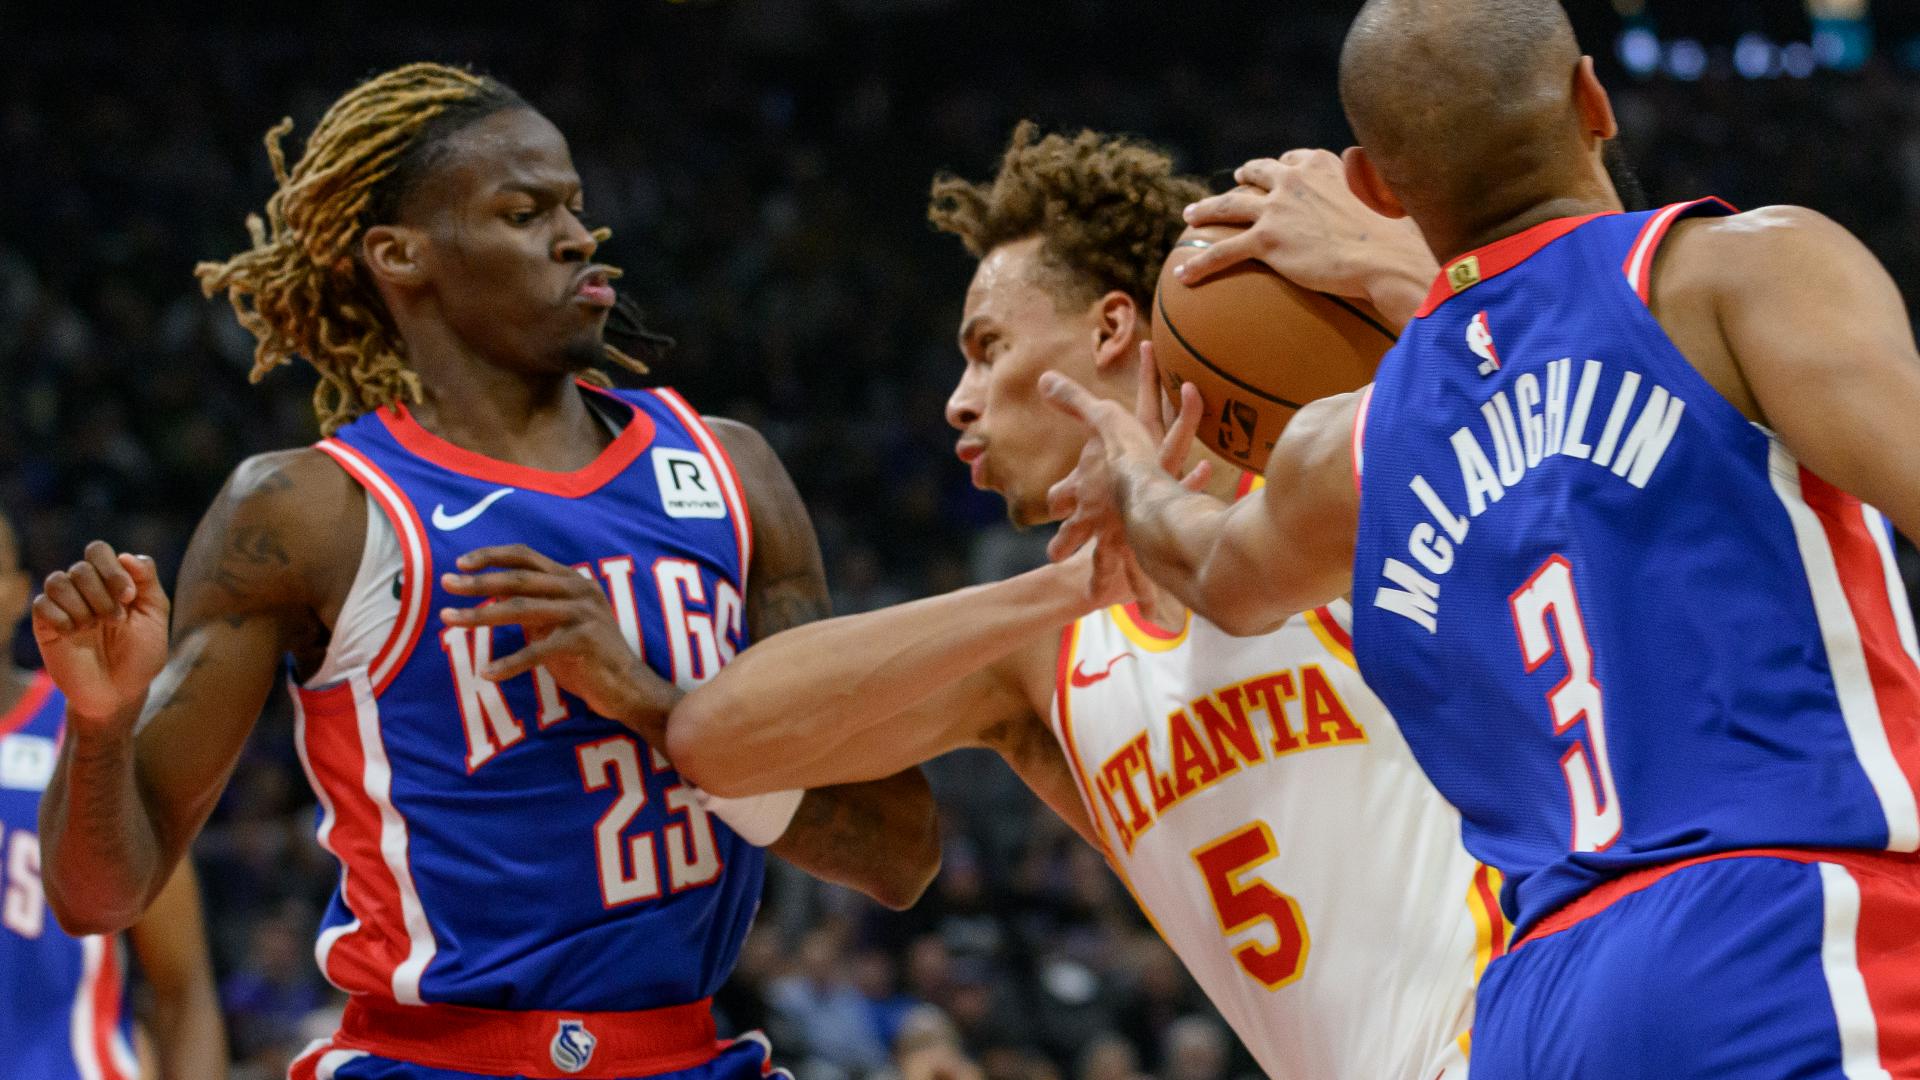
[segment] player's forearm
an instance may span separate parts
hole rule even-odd
[[[164,995],[156,989],[153,1028],[160,1064],[160,1080],[224,1080],[228,1075],[227,1041],[215,987],[209,974],[184,986],[170,987]]]
[[[1253,632],[1235,629],[1260,616],[1249,602],[1255,590],[1248,588],[1248,578],[1234,573],[1230,529],[1235,508],[1203,493],[1190,492],[1162,472],[1134,479],[1125,498],[1127,541],[1142,569],[1195,613],[1233,632]]]
[[[689,694],[674,710],[668,726],[669,757],[704,789],[727,796],[765,791],[765,762],[780,761],[783,786],[814,786],[800,764],[829,755],[855,735],[923,701],[935,691],[1003,657],[1013,649],[1084,614],[1088,595],[1071,567],[1050,566],[998,583],[970,588],[878,611],[814,622],[769,637],[745,651],[712,680]]]
[[[44,885],[47,899],[62,927],[74,936],[119,932],[137,921],[163,880],[166,858],[136,775],[134,738],[129,724],[110,735],[70,734],[63,745],[57,767],[41,802],[40,815]]]
[[[938,871],[940,862],[938,814],[927,783],[917,768],[879,781],[809,790],[786,833],[768,850],[820,879],[858,890],[896,911],[914,905]]]

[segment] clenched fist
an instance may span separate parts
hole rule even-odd
[[[67,698],[70,722],[86,734],[105,734],[133,726],[149,687],[167,661],[170,601],[158,581],[156,563],[148,556],[118,553],[102,540],[88,544],[83,560],[50,575],[32,606],[32,626],[47,672]]]

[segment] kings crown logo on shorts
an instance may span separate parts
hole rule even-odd
[[[578,1073],[589,1065],[597,1041],[580,1020],[560,1020],[557,1032],[550,1045],[551,1058],[556,1068],[568,1074]]]

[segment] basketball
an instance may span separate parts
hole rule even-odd
[[[1263,471],[1270,451],[1294,414],[1309,401],[1357,389],[1372,380],[1378,362],[1396,338],[1369,304],[1304,289],[1257,262],[1244,262],[1190,287],[1173,276],[1176,268],[1200,250],[1238,231],[1225,225],[1187,229],[1162,267],[1156,292],[1152,322],[1154,353],[1168,393],[1177,399],[1180,383],[1192,382],[1199,388],[1205,408],[1199,437],[1229,461],[1256,472]]]

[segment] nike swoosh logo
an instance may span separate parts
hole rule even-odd
[[[1077,663],[1069,681],[1074,688],[1086,688],[1106,679],[1111,675],[1114,668],[1120,661],[1134,658],[1132,653],[1122,653],[1111,660],[1099,674],[1088,674],[1083,669],[1084,661]]]
[[[436,504],[431,516],[432,523],[438,530],[451,531],[459,529],[471,523],[487,510],[494,503],[515,491],[512,487],[502,487],[490,493],[468,509],[457,514],[448,515],[443,504]]]

